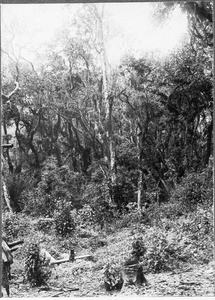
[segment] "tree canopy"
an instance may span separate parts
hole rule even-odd
[[[212,3],[206,2],[160,3],[156,18],[169,12],[177,5],[187,12],[190,31],[189,39],[185,45],[161,61],[152,56],[135,57],[126,55],[118,68],[111,69],[108,63],[106,52],[107,27],[104,8],[93,4],[85,4],[81,17],[76,19],[71,28],[65,28],[48,47],[47,54],[39,68],[23,57],[13,57],[10,46],[2,49],[2,56],[10,60],[7,68],[3,69],[2,96],[3,111],[2,126],[4,133],[3,140],[8,143],[15,140],[13,151],[5,150],[3,154],[7,164],[3,172],[17,180],[30,176],[34,178],[31,188],[36,193],[42,189],[47,197],[51,196],[54,204],[64,196],[73,206],[80,207],[88,202],[87,196],[92,197],[98,205],[104,202],[120,209],[129,203],[138,202],[139,208],[148,201],[167,201],[174,186],[182,180],[185,175],[191,172],[200,172],[207,167],[212,151],[213,110],[212,55],[213,40],[212,19]],[[23,209],[28,204],[20,202],[29,187],[24,185],[19,197],[12,199],[15,209]],[[69,197],[65,189],[73,187],[73,197]],[[50,171],[52,165],[53,178],[45,177]],[[76,36],[70,33],[76,28]],[[14,137],[9,133],[14,130]],[[56,192],[56,184],[60,191]]]

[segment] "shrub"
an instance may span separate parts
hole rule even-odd
[[[135,200],[135,192],[137,188],[137,182],[138,174],[137,170],[129,170],[129,171],[124,167],[119,167],[118,169],[116,182],[117,182],[113,189],[113,196],[114,202],[119,210],[120,210],[124,209],[129,202],[134,202]]]
[[[166,231],[158,227],[151,227],[153,228],[148,228],[145,232],[143,236],[143,242],[144,246],[143,250],[146,249],[144,256],[140,258],[145,268],[149,272],[158,273],[172,270],[179,267],[181,260],[185,261],[189,259],[189,252],[187,257],[184,253],[182,258],[182,253],[184,248],[187,241],[184,237],[182,233],[175,231],[175,229]]]
[[[116,160],[118,168],[117,169],[117,181],[116,179],[117,184],[114,190],[114,200],[117,205],[118,209],[124,208],[129,202],[135,201],[135,192],[137,188],[138,174],[138,159],[137,150],[135,145],[130,143],[126,140],[122,140],[117,146],[116,151]]]
[[[27,184],[28,180],[26,180],[22,174],[7,174],[6,179],[6,183],[9,195],[11,200],[11,204],[13,211],[18,212],[20,212],[21,211],[23,207],[21,199],[22,192],[27,188]]]
[[[62,237],[66,237],[66,236],[71,234],[74,233],[75,229],[75,222],[71,214],[71,212],[70,205],[65,205],[60,212],[55,213],[54,218],[55,229],[56,233]]]
[[[76,214],[75,218],[76,224],[78,228],[83,229],[88,228],[95,223],[94,214],[93,210],[91,206],[87,204],[85,204],[82,208],[77,210],[75,213]]]
[[[116,218],[116,220],[115,225],[117,229],[121,228],[130,227],[133,225],[138,226],[141,224],[149,224],[150,222],[148,215],[143,211],[140,213],[137,208],[137,204],[135,203],[130,203],[127,205],[128,211],[125,210],[117,215],[115,212]]]
[[[52,196],[45,194],[37,187],[36,189],[30,190],[25,191],[22,195],[22,200],[24,204],[24,207],[23,212],[28,215],[35,216],[37,216],[52,217],[55,209],[56,209],[56,202],[54,198]]]
[[[173,262],[171,254],[175,253],[174,252],[173,250],[168,247],[168,243],[166,238],[164,234],[160,231],[159,233],[154,234],[150,236],[150,244],[147,248],[147,250],[145,258],[147,261],[147,269],[151,271],[152,272],[157,273],[171,270],[172,266],[173,266]]]
[[[92,237],[90,240],[89,244],[91,248],[91,252],[92,250],[93,252],[97,249],[101,247],[107,246],[107,241],[103,239],[98,237],[99,236],[94,236],[96,237]]]
[[[175,219],[187,214],[188,212],[187,208],[186,208],[177,200],[173,200],[172,198],[169,202],[165,203],[163,203],[158,206],[157,202],[152,204],[146,209],[145,214],[146,214],[150,224],[156,223],[155,222],[157,218],[158,222],[159,223],[162,218],[166,218],[171,220],[175,220]]]
[[[8,240],[11,241],[18,239],[22,236],[28,234],[31,229],[32,226],[31,221],[28,217],[21,213],[15,213],[11,214],[7,212],[2,215],[2,219],[3,231],[5,234]]]
[[[133,241],[132,246],[132,250],[131,254],[133,258],[134,257],[137,261],[141,260],[139,259],[144,256],[146,252],[147,251],[142,238],[143,237],[139,238],[138,238]]]
[[[104,179],[104,181],[100,183],[92,182],[90,182],[85,188],[85,190],[83,196],[83,201],[84,203],[89,205],[92,210],[93,220],[94,220],[94,224],[98,224],[101,228],[101,229],[107,224],[111,222],[114,218],[114,213],[115,207],[110,204],[109,201],[110,194],[109,193],[109,188],[107,183]],[[89,201],[90,198],[90,203]]]
[[[25,272],[27,281],[32,285],[30,286],[40,286],[47,283],[48,278],[52,275],[50,270],[45,264],[44,260],[41,259],[39,251],[39,247],[38,245],[33,243],[29,246],[26,259],[25,262]]]
[[[104,226],[110,223],[114,220],[114,214],[115,208],[108,202],[104,200],[100,200],[98,204],[93,206],[94,217],[97,224],[99,224],[102,230],[104,227]]]
[[[70,170],[68,166],[64,165],[60,167],[58,166],[55,158],[49,157],[46,161],[41,171],[41,179],[37,186],[33,189],[23,192],[22,196],[22,200],[24,204],[24,211],[30,215],[39,216],[52,217],[54,212],[58,209],[58,204],[61,199],[64,199],[64,201],[72,203],[74,207],[80,207],[80,194],[81,186],[83,179],[81,175]]]
[[[123,282],[123,276],[120,267],[114,264],[108,264],[105,266],[104,277],[104,284],[106,291],[120,290],[122,288]]]
[[[173,201],[177,201],[183,206],[185,211],[191,211],[195,210],[198,205],[201,205],[205,207],[211,206],[213,202],[213,178],[212,169],[209,165],[203,172],[199,173],[192,173],[188,174],[176,188],[171,197]]]
[[[53,225],[53,219],[51,218],[41,218],[37,223],[37,229],[44,232],[45,233],[51,232],[49,231],[52,229]]]
[[[194,252],[195,250],[195,254],[196,255],[192,256],[192,260],[196,263],[205,263],[210,261],[213,257],[213,243],[214,239],[213,230],[213,216],[212,209],[208,210],[209,209],[203,209],[202,207],[198,207],[195,213],[190,213],[186,219],[182,222],[180,222],[180,229],[183,233],[185,235],[189,238],[190,243],[192,246]],[[190,253],[191,255],[191,250]]]
[[[200,264],[209,262],[213,257],[213,216],[212,209],[205,209],[198,205],[195,212],[189,213],[174,220],[167,218],[161,218],[159,225],[147,229],[142,232],[143,241],[146,248],[146,252],[144,255],[143,260],[145,267],[148,271],[157,273],[159,272],[172,270],[188,263]]]
[[[16,215],[17,214],[12,214],[7,212],[5,213],[4,213],[2,217],[3,231],[5,234],[8,240],[13,240],[13,239],[17,238],[19,231],[19,224],[18,219]]]

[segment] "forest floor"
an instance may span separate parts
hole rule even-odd
[[[164,272],[156,274],[146,273],[145,276],[149,284],[141,287],[131,286],[122,289],[121,291],[107,292],[104,287],[103,281],[104,265],[113,261],[120,264],[123,260],[129,250],[131,240],[134,234],[133,230],[127,228],[110,233],[106,237],[107,242],[105,246],[93,248],[88,246],[90,237],[84,237],[80,238],[80,248],[76,249],[76,255],[93,254],[93,259],[89,260],[85,259],[68,262],[58,265],[52,266],[52,275],[48,282],[48,286],[36,287],[32,287],[27,283],[24,282],[24,267],[23,258],[19,254],[22,250],[17,250],[12,267],[12,278],[10,288],[11,297],[19,298],[24,297],[60,297],[89,296],[93,297],[100,296],[124,296],[128,295],[161,296],[215,296],[214,284],[215,280],[214,275],[214,261],[203,265],[191,265],[187,264],[182,270],[181,268],[170,272]],[[47,242],[48,236],[46,233],[45,239]],[[49,246],[51,240],[55,240],[50,236]],[[54,251],[58,251],[55,244]]]
[[[118,291],[110,293],[106,292],[104,288],[102,288],[101,276],[101,272],[93,272],[92,266],[88,271],[82,272],[75,276],[72,273],[73,266],[66,264],[63,266],[58,267],[58,278],[50,284],[48,288],[44,287],[37,288],[33,288],[14,279],[11,285],[11,295],[16,298],[25,297],[63,297],[86,296],[90,296],[94,297],[99,296],[108,296],[106,295],[117,296],[141,295],[148,296],[214,296],[214,271],[208,266],[203,266],[192,270],[174,273],[174,272],[155,274],[147,274],[146,277],[150,285],[139,288],[134,286],[128,287],[124,290],[119,292]]]

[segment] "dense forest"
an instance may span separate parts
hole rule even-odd
[[[188,266],[208,265],[213,260],[213,182],[212,178],[213,98],[213,76],[212,72],[213,38],[212,2],[184,2],[155,5],[155,18],[158,24],[178,6],[187,14],[189,26],[189,37],[184,44],[163,59],[147,54],[138,58],[132,55],[125,55],[118,67],[111,68],[107,61],[105,11],[103,5],[85,4],[78,15],[69,26],[56,34],[56,39],[49,44],[46,57],[40,58],[40,67],[13,52],[13,37],[2,44],[2,59],[9,62],[2,65],[2,117],[1,121],[3,145],[12,143],[14,147],[3,147],[2,154],[3,196],[3,230],[8,240],[23,238],[26,244],[14,256],[15,273],[13,283],[23,274],[26,280],[26,271],[21,262],[29,254],[27,245],[41,244],[55,256],[60,252],[65,252],[72,247],[78,252],[90,251],[101,257],[94,261],[94,275],[106,266],[106,291],[117,289],[117,284],[111,281],[110,274],[118,271],[116,264],[120,265],[137,243],[142,250],[138,257],[146,275],[183,269]],[[193,294],[179,293],[174,290],[171,295],[203,295],[199,290],[193,290]],[[83,274],[89,274],[90,266],[82,265]],[[121,240],[123,244],[115,247],[109,258],[110,249]],[[52,274],[50,281],[57,281],[57,275]],[[20,295],[13,286],[15,296]],[[21,295],[29,296],[27,292]]]

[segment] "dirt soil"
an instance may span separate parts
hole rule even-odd
[[[23,278],[18,278],[17,275],[13,277],[10,289],[12,297],[20,298],[23,297],[58,297],[91,296],[120,296],[124,295],[165,296],[215,296],[214,283],[214,272],[213,263],[203,266],[182,271],[153,274],[147,274],[148,286],[143,286],[138,288],[134,286],[130,286],[118,291],[108,293],[103,286],[103,269],[96,270],[94,262],[90,261],[79,260],[72,263],[65,263],[59,266],[55,266],[53,269],[52,276],[49,282],[49,286],[34,288],[23,282]]]

